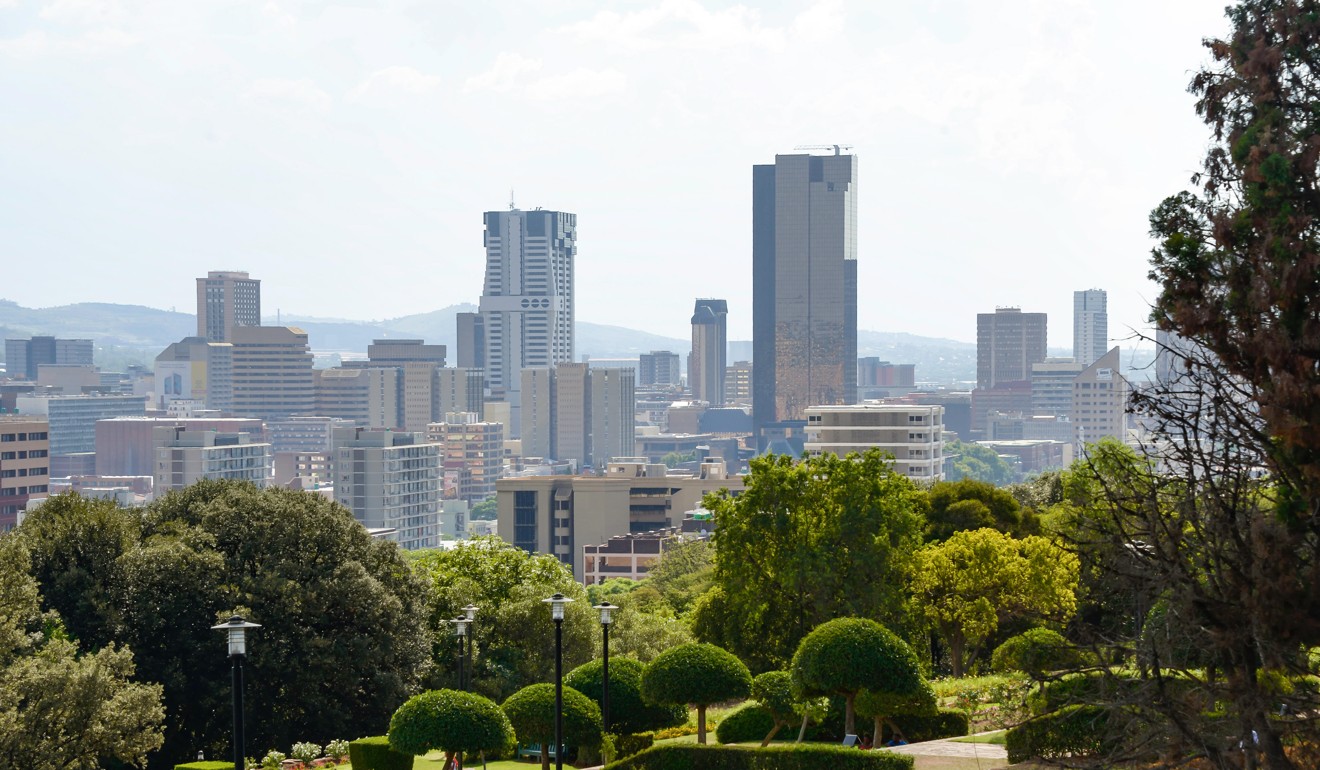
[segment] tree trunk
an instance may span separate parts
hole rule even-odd
[[[797,738],[796,743],[801,743],[804,739],[809,720],[809,714],[804,713],[799,733]]]
[[[874,748],[878,748],[882,746],[883,728],[884,721],[882,717],[878,715],[874,717],[874,724],[872,746]]]
[[[456,752],[455,755],[454,765],[457,770],[463,770],[464,764],[464,756],[462,752]]]
[[[786,723],[776,720],[774,726],[770,732],[766,735],[761,744],[761,748],[767,746],[784,725]]]
[[[949,654],[953,678],[961,678],[964,674],[964,665],[963,656],[965,649],[965,641],[957,635],[952,635],[948,640]]]
[[[706,704],[700,704],[697,706],[698,718],[698,743],[703,745],[707,743],[706,738]]]
[[[549,746],[547,742],[541,742],[540,752],[541,766],[542,770],[549,770],[550,766]]]
[[[446,752],[445,757],[445,768],[452,768],[454,762],[455,752]]]
[[[855,693],[850,693],[845,696],[845,735],[855,735],[855,714],[854,705]]]

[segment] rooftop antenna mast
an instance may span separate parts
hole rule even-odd
[[[841,154],[841,151],[851,151],[854,145],[846,144],[831,144],[829,145],[801,145],[794,147],[794,150],[819,150],[821,151],[832,150],[834,155],[837,156]]]
[[[515,197],[513,188],[511,188],[510,193],[509,210],[511,211],[516,210]]]

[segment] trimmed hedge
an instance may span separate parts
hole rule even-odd
[[[216,761],[208,760],[206,761],[195,761],[174,766],[175,770],[233,770],[234,764],[233,760],[225,761]]]
[[[1114,737],[1109,728],[1109,711],[1103,707],[1088,705],[1073,705],[1044,716],[1038,717],[1009,730],[1006,736],[1006,746],[1009,762],[1014,764],[1035,758],[1048,759],[1099,755],[1111,748]]]
[[[616,756],[616,760],[621,760],[651,748],[656,741],[652,733],[648,733],[628,734],[617,736],[614,741]]]
[[[824,767],[833,770],[913,770],[914,757],[882,751],[866,751],[838,746],[816,745],[783,745],[764,748],[689,744],[667,744],[654,747],[638,755],[608,765],[606,770],[720,770],[819,770]]]
[[[357,739],[349,743],[349,751],[350,763],[355,770],[412,770],[414,755],[396,751],[390,747],[387,735]],[[231,762],[224,770],[229,770],[233,767]]]
[[[920,716],[899,716],[892,719],[899,726],[905,739],[911,743],[968,735],[970,726],[967,714],[961,711],[950,709],[946,710],[942,709],[936,715]],[[889,727],[885,725],[883,739],[887,741],[891,738]]]
[[[774,719],[766,709],[757,702],[748,702],[726,715],[718,724],[715,731],[716,740],[721,744],[761,742],[774,726]],[[796,735],[792,730],[781,730],[781,735]]]

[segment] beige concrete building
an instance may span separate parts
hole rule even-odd
[[[47,422],[24,415],[0,415],[0,534],[17,526],[18,516],[32,497],[44,497],[48,491],[50,468],[50,442]]]
[[[943,407],[867,403],[855,405],[810,407],[804,411],[807,418],[805,450],[812,456],[832,453],[842,457],[854,452],[860,453],[875,446],[893,455],[895,472],[915,480],[938,481],[943,479]]]
[[[296,327],[235,326],[231,328],[230,339],[232,343],[233,413],[237,416],[250,416],[265,419],[311,414],[314,406],[313,361],[306,332]]]
[[[554,456],[554,411],[553,390],[554,370],[549,367],[528,368],[521,371],[522,427],[520,456],[547,458]]]
[[[194,432],[213,431],[224,433],[246,433],[258,442],[264,441],[262,420],[254,418],[180,418],[117,417],[96,421],[95,426],[95,472],[97,476],[120,477],[154,476],[156,464],[156,428],[182,427]]]
[[[315,370],[313,374],[314,404],[312,409],[315,415],[351,420],[356,426],[374,429],[399,429],[400,405],[399,371],[392,368],[338,368]]]
[[[481,369],[471,368],[447,368],[437,368],[434,392],[433,416],[436,421],[444,420],[449,413],[462,412],[475,413],[479,419],[485,420],[484,407],[484,373]]]
[[[737,361],[726,366],[724,386],[726,404],[750,406],[752,402],[752,380],[753,366],[751,362],[745,361]]]
[[[36,381],[38,385],[50,387],[55,393],[77,395],[103,392],[100,369],[93,365],[63,364],[39,364]]]
[[[247,272],[237,271],[210,271],[206,277],[197,279],[197,335],[213,342],[229,341],[232,328],[242,326],[261,326],[260,280],[251,279]]]
[[[631,456],[635,453],[636,414],[635,371],[631,369],[594,367],[579,363],[524,370],[522,383],[523,457],[545,457],[573,462],[579,466],[602,466],[614,458]]]
[[[1031,364],[1031,413],[1035,415],[1047,415],[1067,417],[1071,414],[1074,379],[1086,369],[1086,365],[1069,358],[1046,358],[1044,362]]]
[[[605,543],[584,546],[583,583],[588,586],[602,583],[608,579],[618,577],[639,580],[646,578],[651,567],[671,544],[679,542],[682,538],[676,527],[648,532],[613,536]]]
[[[1075,378],[1073,385],[1072,415],[1073,441],[1077,457],[1084,456],[1085,445],[1097,442],[1104,437],[1112,437],[1122,441],[1126,441],[1126,408],[1129,395],[1129,385],[1121,373],[1120,347],[1115,346]]]
[[[398,373],[399,401],[398,425],[408,431],[424,431],[429,423],[437,421],[440,417],[434,410],[438,402],[438,370],[445,366],[446,346],[430,344],[418,339],[378,339],[368,346],[368,361],[346,362],[345,368],[394,368]]]
[[[697,508],[704,494],[725,488],[738,493],[744,488],[741,476],[729,476],[722,461],[704,464],[697,475],[668,475],[665,465],[647,463],[643,457],[610,461],[602,476],[547,476],[508,478],[498,481],[498,533],[501,538],[531,552],[552,554],[571,567],[577,580],[584,580],[585,546],[601,544],[618,535],[677,527],[685,511]]]
[[[455,478],[457,497],[472,504],[483,501],[496,494],[496,482],[503,476],[504,462],[503,440],[504,425],[481,421],[474,412],[450,412],[443,423],[434,423],[428,426],[428,440],[443,445],[443,461],[446,477],[453,474]]]
[[[356,518],[369,530],[389,529],[393,531],[388,537],[408,549],[429,548],[438,546],[440,526],[439,514],[442,489],[442,448],[440,444],[428,442],[424,433],[367,430],[362,428],[342,428],[335,431],[334,470],[334,499],[351,510]]]
[[[272,475],[272,453],[269,443],[256,440],[248,433],[223,433],[212,430],[196,430],[181,426],[155,428],[153,432],[156,456],[154,479],[154,494],[159,496],[171,491],[181,489],[203,479],[230,479],[248,481],[264,488],[269,485]]]
[[[207,408],[227,412],[233,408],[233,345],[227,342],[212,342],[202,337],[189,337],[170,345],[156,357],[154,370],[155,378],[154,405],[161,409],[167,409],[176,401],[199,402]]]
[[[722,299],[696,299],[691,323],[691,350],[688,360],[688,385],[694,399],[705,402],[712,406],[722,406],[725,401],[725,383],[727,364],[727,301]]]

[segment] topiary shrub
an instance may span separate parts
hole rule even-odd
[[[495,703],[482,696],[471,693],[444,689],[425,692],[407,700],[391,717],[388,736],[390,746],[397,751],[419,756],[437,748],[447,753],[446,762],[452,762],[455,754],[500,751],[515,739],[513,728],[505,714]]]
[[[929,682],[920,677],[917,686],[910,691],[902,693],[864,689],[857,694],[855,706],[859,715],[873,718],[873,744],[881,745],[886,726],[910,743],[916,739],[908,737],[901,723],[895,721],[898,717],[907,716],[921,717],[926,716],[935,716],[938,712],[937,700]]]
[[[760,703],[749,701],[733,711],[726,714],[715,729],[716,740],[721,744],[743,743],[763,740],[776,726],[776,721]]]
[[[703,643],[689,643],[672,648],[660,654],[644,669],[642,681],[642,695],[645,700],[661,704],[691,704],[697,708],[698,744],[706,743],[706,709],[710,704],[745,698],[750,692],[752,678],[747,668],[737,657],[717,646]]]
[[[348,753],[352,767],[356,770],[413,770],[414,754],[397,751],[390,747],[388,736],[365,737],[348,743]],[[233,765],[232,761],[223,770],[231,770]]]
[[[991,669],[999,673],[1021,671],[1037,681],[1043,681],[1051,672],[1075,668],[1083,663],[1083,655],[1059,633],[1047,628],[1034,628],[1006,640],[993,651]]]
[[[610,725],[606,726],[606,731],[616,735],[636,734],[686,724],[689,709],[683,704],[661,705],[648,703],[642,698],[641,687],[644,664],[632,658],[612,658],[610,662]],[[603,662],[597,659],[576,668],[565,676],[564,683],[600,704],[603,690]]]
[[[922,681],[918,660],[914,652],[903,640],[875,621],[858,618],[840,618],[820,625],[802,640],[792,662],[792,681],[797,691],[808,696],[829,695],[842,697],[845,702],[845,733],[855,734],[855,697],[864,689],[902,694],[916,692]]]
[[[615,740],[615,749],[619,760],[635,755],[652,747],[655,742],[655,736],[651,733],[619,735]]]
[[[664,744],[607,766],[606,770],[716,770],[819,770],[913,770],[914,757],[883,751],[860,751],[854,748],[813,744],[798,744],[776,745],[764,748],[737,746],[706,746],[695,744]]]
[[[888,727],[882,732],[880,746],[899,735],[909,743],[913,743],[967,735],[970,731],[970,720],[965,712],[954,709],[941,709],[937,713],[929,715],[907,715],[894,717],[892,721],[898,728],[899,732],[896,736]]]
[[[500,707],[508,718],[521,743],[540,743],[542,768],[549,768],[550,747],[554,745],[555,733],[555,685],[543,683],[528,686],[514,693]],[[564,687],[562,693],[563,715],[563,738],[565,746],[599,748],[602,740],[601,712],[595,702],[571,687]]]
[[[1055,759],[1098,756],[1112,748],[1113,735],[1109,728],[1109,711],[1099,706],[1075,705],[1031,720],[1009,730],[1006,736],[1006,746],[1009,762],[1014,764],[1036,758],[1048,760]]]

